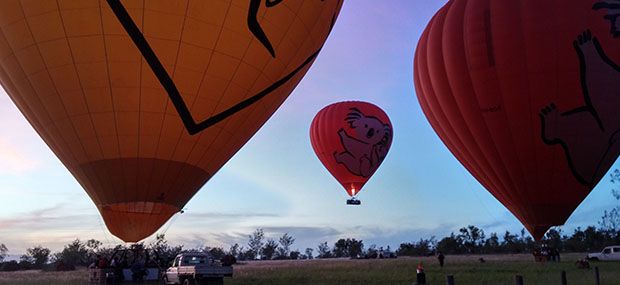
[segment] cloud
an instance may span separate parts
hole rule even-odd
[[[224,220],[228,219],[251,218],[263,218],[280,217],[283,215],[272,213],[236,213],[214,212],[192,212],[185,215],[186,219],[206,219],[204,218],[213,219],[219,219]]]
[[[96,220],[99,216],[92,214],[90,214],[68,208],[69,205],[65,203],[61,203],[48,207],[34,210],[9,217],[0,217],[0,228],[17,232],[20,231],[25,230],[29,232],[53,229],[84,228],[84,222],[87,221]]]

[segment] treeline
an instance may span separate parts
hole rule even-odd
[[[577,228],[570,235],[566,234],[559,228],[553,228],[548,231],[540,243],[535,242],[529,234],[523,229],[516,235],[506,230],[501,236],[494,232],[487,236],[483,230],[471,225],[462,228],[456,233],[452,233],[448,236],[438,240],[434,237],[410,243],[402,243],[397,251],[399,255],[408,255],[412,256],[429,255],[439,252],[446,254],[491,254],[514,253],[528,253],[544,244],[561,252],[582,252],[599,251],[604,247],[609,245],[620,244],[620,231],[613,229],[598,229],[593,226],[589,226],[585,229]]]
[[[590,226],[585,229],[577,228],[570,235],[564,234],[560,228],[549,229],[541,243],[537,243],[523,230],[516,234],[507,231],[503,234],[492,233],[487,236],[483,230],[475,226],[462,227],[458,232],[440,239],[433,237],[415,242],[401,243],[398,249],[393,252],[390,246],[380,247],[373,244],[365,248],[363,241],[352,238],[341,238],[331,245],[326,242],[319,243],[316,248],[307,248],[303,251],[293,248],[295,238],[287,232],[278,238],[267,238],[263,230],[259,228],[249,235],[247,245],[241,245],[237,243],[226,249],[220,247],[186,248],[181,245],[173,246],[168,243],[164,235],[157,235],[155,241],[146,245],[141,243],[130,246],[151,248],[157,258],[158,267],[167,267],[176,255],[185,251],[196,251],[207,252],[215,259],[232,258],[236,261],[253,260],[335,258],[386,258],[399,256],[426,256],[441,252],[445,254],[490,254],[513,253],[529,253],[543,243],[562,252],[583,252],[598,251],[607,245],[620,244],[620,230],[600,229]],[[129,248],[124,246],[106,247],[99,241],[91,239],[84,242],[77,239],[65,246],[61,251],[53,253],[49,249],[39,245],[27,249],[18,261],[4,261],[8,253],[8,249],[4,244],[0,244],[0,271],[10,271],[30,269],[59,270],[71,270],[78,266],[87,266],[93,262],[98,255],[110,259],[116,250]]]

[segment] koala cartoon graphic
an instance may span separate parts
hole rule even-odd
[[[579,58],[580,66],[580,78],[585,105],[572,110],[561,112],[556,104],[552,102],[541,110],[540,116],[542,127],[542,140],[549,145],[560,144],[564,150],[572,173],[581,184],[593,188],[615,161],[620,151],[619,135],[620,131],[620,117],[618,113],[620,109],[620,67],[607,56],[598,40],[590,31],[586,30],[575,40],[573,44]],[[604,17],[611,22],[610,32],[615,38],[620,35],[616,21],[616,16],[620,10],[620,1],[614,0],[609,0],[594,4],[593,9],[608,9],[608,16]]]
[[[370,177],[376,170],[386,156],[390,146],[392,137],[392,131],[390,126],[382,122],[376,117],[364,115],[358,108],[351,108],[345,120],[354,131],[353,137],[347,134],[345,130],[341,128],[338,132],[342,145],[345,151],[339,153],[334,151],[334,156],[337,162],[344,165],[352,174],[364,177]]]

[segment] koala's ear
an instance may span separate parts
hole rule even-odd
[[[352,128],[356,128],[355,123],[356,122],[363,117],[362,113],[356,108],[351,108],[350,111],[345,119],[346,122],[350,124],[348,125]]]

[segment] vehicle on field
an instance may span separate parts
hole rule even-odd
[[[586,256],[588,260],[597,261],[610,261],[615,260],[620,261],[620,245],[616,245],[614,246],[610,246],[606,247],[599,253],[590,253]]]
[[[223,266],[219,260],[214,260],[209,254],[200,252],[189,252],[177,255],[172,264],[172,266],[167,269],[162,277],[164,284],[200,285],[222,285],[224,282],[224,277],[232,277],[233,273],[233,266]]]

